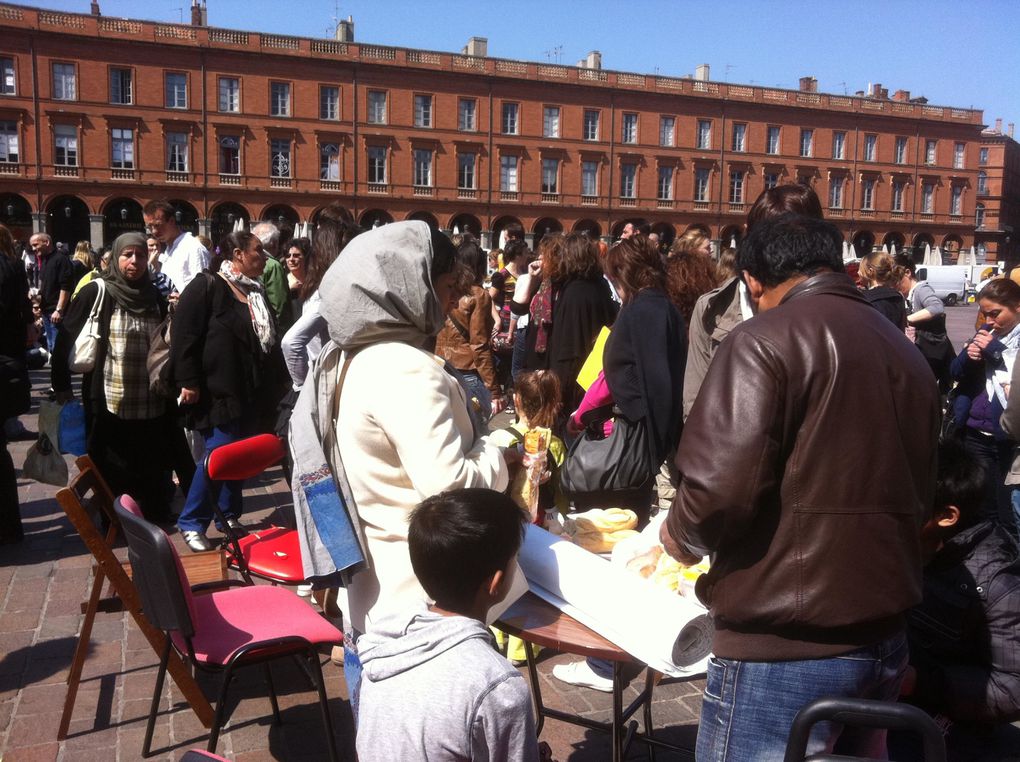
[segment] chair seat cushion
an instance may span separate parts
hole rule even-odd
[[[296,585],[304,582],[304,576],[297,531],[291,529],[273,526],[267,529],[253,531],[238,540],[245,561],[251,573],[260,577]],[[236,563],[230,565],[236,568]]]
[[[320,615],[305,601],[290,590],[266,585],[257,585],[230,589],[205,595],[195,595],[193,600],[196,616],[194,622],[195,634],[192,640],[196,659],[201,663],[220,665],[225,664],[237,650],[251,643],[292,636],[302,637],[313,644],[339,644],[343,634]],[[186,652],[185,639],[175,631],[172,635],[175,646],[182,652]]]

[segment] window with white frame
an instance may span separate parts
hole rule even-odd
[[[657,196],[658,200],[674,200],[673,189],[674,166],[659,166],[658,171]]]
[[[781,127],[773,125],[767,127],[767,139],[766,152],[771,155],[777,155],[780,153]]]
[[[219,91],[219,111],[223,112],[234,113],[240,112],[240,79],[231,77],[220,77],[218,85]]]
[[[934,192],[935,188],[933,183],[929,182],[924,182],[922,185],[921,204],[921,212],[927,214],[933,213],[934,209]]]
[[[219,139],[219,173],[226,175],[240,175],[240,137],[236,135],[222,135]]]
[[[460,98],[458,102],[458,128],[462,131],[477,131],[477,120],[476,116],[477,106],[477,100],[469,98]]]
[[[982,195],[987,194],[987,173],[984,171],[979,171],[977,178],[977,194]]]
[[[78,166],[78,148],[77,127],[73,125],[58,124],[53,126],[54,138],[54,164],[61,166]]]
[[[476,174],[477,154],[473,153],[460,153],[458,156],[458,189],[472,190],[476,189]]]
[[[620,198],[636,198],[636,185],[637,165],[634,163],[622,163],[620,167]]]
[[[543,158],[541,169],[541,192],[544,194],[558,194],[558,181],[560,160],[553,158]]]
[[[902,136],[896,137],[895,146],[895,164],[907,164],[907,138]]]
[[[984,147],[979,149],[979,165],[985,165],[988,163],[989,155],[989,149]]]
[[[432,95],[424,94],[414,95],[414,111],[413,118],[415,127],[424,128],[431,128],[433,123],[432,112],[433,114],[433,99]]]
[[[732,144],[731,148],[735,152],[746,152],[746,139],[747,125],[743,123],[733,123]]]
[[[779,183],[779,173],[773,172],[765,172],[763,178],[764,189],[769,189],[777,187]]]
[[[319,151],[319,156],[320,180],[336,182],[340,180],[340,147],[338,142],[325,142],[320,144]]]
[[[0,163],[18,163],[20,159],[18,123],[11,121],[0,121]]]
[[[960,185],[953,185],[951,188],[950,203],[950,215],[958,216],[962,214],[962,205],[963,187]]]
[[[291,115],[291,88],[290,83],[280,82],[272,82],[270,93],[270,115],[280,117],[287,117]]]
[[[52,97],[56,100],[76,100],[77,96],[76,77],[76,69],[74,64],[68,63],[54,63],[52,66]]]
[[[937,141],[929,138],[925,143],[925,163],[928,165],[933,165],[936,163],[937,149]]]
[[[672,116],[660,116],[660,146],[667,147],[671,147],[675,145],[675,125],[676,119]]]
[[[387,95],[386,91],[372,90],[367,91],[367,122],[373,124],[387,124]]]
[[[582,162],[581,171],[581,196],[594,197],[598,196],[598,170],[599,162],[591,160],[586,160]]]
[[[336,86],[326,85],[321,85],[319,89],[319,118],[323,120],[336,121],[340,119],[340,88]]]
[[[165,92],[165,107],[173,109],[186,109],[188,106],[187,89],[187,78],[185,73],[179,72],[166,72],[164,76]]]
[[[589,110],[585,109],[583,116],[583,139],[587,141],[597,141],[599,138],[599,130],[600,112],[597,110]]]
[[[519,157],[515,155],[502,155],[500,158],[500,190],[504,192],[518,192],[518,175]]]
[[[877,145],[877,135],[873,134],[866,134],[864,140],[864,161],[872,162],[876,161]]]
[[[622,130],[621,143],[632,144],[637,143],[638,139],[638,113],[633,113],[625,112],[622,117]]]
[[[843,206],[843,196],[845,181],[844,176],[834,176],[830,179],[829,194],[829,208],[836,209],[841,209]]]
[[[984,228],[985,214],[985,208],[983,204],[977,204],[975,208],[975,227],[979,229]]]
[[[845,151],[846,131],[834,131],[832,135],[832,158],[834,159],[841,160],[845,158]]]
[[[543,109],[543,136],[547,138],[560,138],[560,108],[557,106],[545,106]]]
[[[708,202],[710,199],[710,169],[698,167],[695,171],[695,178],[694,201],[699,202]]]
[[[698,120],[696,132],[696,147],[699,149],[711,149],[711,120]]]
[[[965,167],[965,143],[961,142],[956,142],[954,145],[954,168],[961,169]]]
[[[800,142],[800,157],[809,157],[813,156],[813,129],[806,128],[801,129]]]
[[[861,210],[874,210],[874,191],[876,182],[874,178],[863,178],[861,181]]]
[[[131,69],[127,68],[110,68],[110,75],[109,98],[111,104],[129,105],[133,103],[133,73]]]
[[[134,169],[134,130],[130,128],[111,128],[111,168]]]
[[[904,212],[905,188],[905,181],[894,181],[892,188],[892,211],[897,212]]]
[[[369,184],[385,184],[387,181],[387,149],[383,146],[369,146],[367,150],[367,180]]]
[[[166,171],[184,173],[188,172],[189,144],[189,135],[185,132],[167,132],[165,138],[166,160]]]
[[[742,170],[734,170],[730,172],[729,195],[730,204],[740,204],[744,203],[744,182],[745,172]]]
[[[503,134],[516,135],[519,131],[519,104],[512,102],[503,102],[501,112],[501,130]]]
[[[14,58],[0,57],[0,95],[17,95],[17,87],[15,65]]]
[[[291,158],[292,143],[290,138],[272,138],[270,142],[270,176],[277,178],[290,178],[292,165]]]
[[[414,149],[413,154],[413,182],[414,186],[423,187],[432,187],[432,171],[433,151],[430,149]]]

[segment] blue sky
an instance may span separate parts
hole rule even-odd
[[[996,117],[1020,123],[1020,0],[744,0],[738,1],[646,0],[501,0],[441,0],[437,2],[398,0],[207,0],[210,25],[304,36],[326,36],[335,16],[354,16],[357,41],[449,51],[459,50],[471,35],[488,37],[490,56],[574,64],[593,48],[602,51],[604,68],[676,76],[692,73],[698,63],[710,63],[713,80],[796,88],[799,76],[816,76],[821,90],[839,94],[866,89],[870,82],[880,82],[892,92],[901,87],[936,104],[984,109],[985,123],[993,124]],[[188,20],[190,0],[99,0],[104,15],[173,21]],[[87,13],[90,0],[48,0],[40,6]]]

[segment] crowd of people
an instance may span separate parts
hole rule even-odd
[[[198,464],[214,448],[262,431],[287,432],[286,418],[300,393],[326,394],[332,434],[323,449],[363,541],[367,564],[347,582],[345,674],[358,717],[360,758],[539,758],[526,686],[490,645],[485,612],[507,594],[526,516],[504,495],[530,429],[551,428],[550,475],[539,498],[542,512],[608,506],[633,509],[642,526],[659,510],[668,510],[660,538],[668,554],[685,563],[712,562],[697,591],[716,624],[698,739],[698,760],[781,759],[794,714],[815,697],[836,696],[910,701],[941,720],[956,754],[978,747],[1002,723],[1020,718],[1020,409],[1008,405],[1020,340],[1020,285],[1007,278],[994,279],[978,294],[983,323],[957,356],[946,334],[944,307],[908,259],[874,251],[861,259],[856,284],[843,270],[841,238],[810,187],[788,184],[765,191],[752,207],[739,248],[714,253],[707,235],[693,228],[666,247],[633,224],[610,246],[578,233],[544,235],[532,252],[520,227],[508,227],[503,250],[488,253],[470,234],[449,237],[419,221],[393,223],[363,233],[335,206],[322,211],[312,237],[285,240],[272,222],[229,234],[215,247],[181,228],[169,203],[155,200],[143,209],[148,235],[125,233],[113,242],[105,265],[82,246],[70,258],[43,233],[30,237],[31,256],[19,258],[9,233],[0,229],[0,354],[24,362],[35,343],[48,354],[54,398],[69,400],[75,387],[69,363],[76,337],[92,314],[98,314],[100,352],[81,380],[89,452],[115,493],[131,493],[151,521],[176,525],[192,551],[214,548],[212,500],[233,530],[243,532],[243,483],[210,484]],[[567,497],[558,479],[571,442],[595,429],[610,437],[640,427],[644,475],[625,492]],[[809,750],[882,756],[889,745],[910,756],[910,739],[823,723],[813,730]],[[607,664],[589,660],[556,667],[557,679],[605,692],[613,685]],[[3,450],[0,541],[20,540],[12,463]],[[585,390],[578,375],[604,329],[609,329],[600,372]],[[155,376],[148,359],[169,315],[169,358]],[[491,419],[505,409],[517,423],[490,435]],[[170,510],[178,487],[185,501],[178,517]],[[396,696],[405,708],[398,717],[387,709]]]

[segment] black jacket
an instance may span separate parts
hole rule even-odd
[[[32,309],[28,297],[28,283],[24,268],[19,261],[13,261],[0,252],[0,354],[18,360],[23,360],[26,352],[26,326],[33,321]]]
[[[949,540],[924,570],[924,601],[911,612],[908,619],[911,662],[917,671],[917,684],[912,700],[932,713],[942,713],[954,721],[970,724],[1008,722],[1020,719],[1020,549],[1006,529],[987,521],[964,530]]]
[[[44,259],[39,275],[39,285],[43,314],[48,316],[58,307],[60,291],[73,291],[75,284],[71,261],[65,254],[55,251]]]
[[[574,279],[565,283],[553,306],[553,322],[548,341],[547,360],[549,369],[555,372],[560,379],[564,415],[573,412],[579,404],[583,394],[576,381],[577,375],[592,349],[602,327],[613,325],[619,306],[613,301],[609,286],[603,276],[599,275],[590,279]]]
[[[893,288],[886,286],[873,287],[862,291],[865,300],[886,317],[902,331],[907,327],[907,315],[905,301],[901,294]]]

